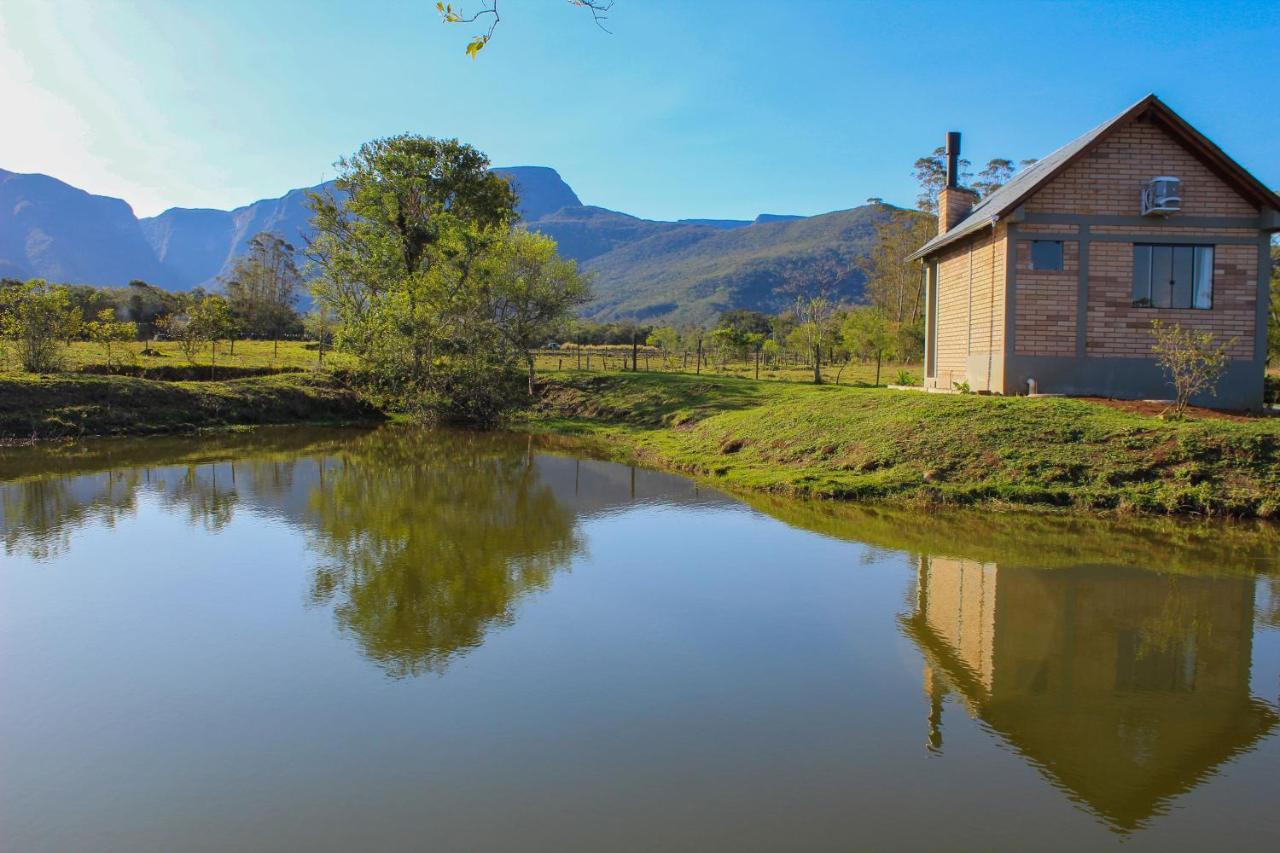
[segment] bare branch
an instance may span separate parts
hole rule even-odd
[[[443,22],[447,24],[459,24],[474,23],[488,17],[488,28],[484,33],[474,37],[466,46],[466,52],[473,60],[492,38],[501,19],[499,11],[499,0],[481,0],[482,9],[468,15],[461,8],[441,0],[435,4]],[[615,0],[566,0],[573,6],[586,9],[591,13],[594,22],[603,32],[610,33],[604,23],[613,7]]]

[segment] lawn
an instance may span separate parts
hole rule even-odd
[[[1122,511],[1280,517],[1280,419],[1168,421],[1087,401],[954,395],[675,374],[566,372],[549,375],[544,403],[528,422],[531,428],[593,437],[619,455],[705,477],[730,487],[827,498],[961,504],[983,502],[1044,505]]]

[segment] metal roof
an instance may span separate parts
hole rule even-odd
[[[1280,208],[1280,200],[1255,178],[1189,125],[1154,95],[1150,94],[1112,118],[1058,149],[1017,174],[1007,183],[979,202],[968,215],[950,230],[934,237],[906,259],[915,260],[989,226],[1016,207],[1064,168],[1091,148],[1112,130],[1154,107],[1179,133],[1185,145],[1195,145],[1203,150],[1206,157],[1214,159],[1220,170],[1227,172],[1267,206]]]

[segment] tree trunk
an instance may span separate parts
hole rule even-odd
[[[702,340],[700,337],[697,342],[696,361],[696,374],[700,375],[702,360]]]
[[[531,352],[526,354],[528,370],[528,392],[530,397],[533,397],[535,392],[535,360],[534,356]]]
[[[876,357],[876,364],[875,385],[879,387],[881,378],[881,369],[882,353],[877,350]]]
[[[755,379],[759,381],[760,375],[760,366],[761,352],[758,347],[755,353]]]
[[[638,372],[638,344],[636,332],[632,332],[632,372]]]
[[[822,384],[821,365],[821,344],[817,342],[814,346],[814,360],[813,364],[814,372],[814,384]]]

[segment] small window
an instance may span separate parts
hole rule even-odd
[[[1212,305],[1214,251],[1212,246],[1186,246],[1135,244],[1133,250],[1133,279],[1132,304],[1138,307],[1210,310]]]
[[[1063,271],[1063,241],[1033,240],[1031,244],[1031,269],[1038,271]]]

